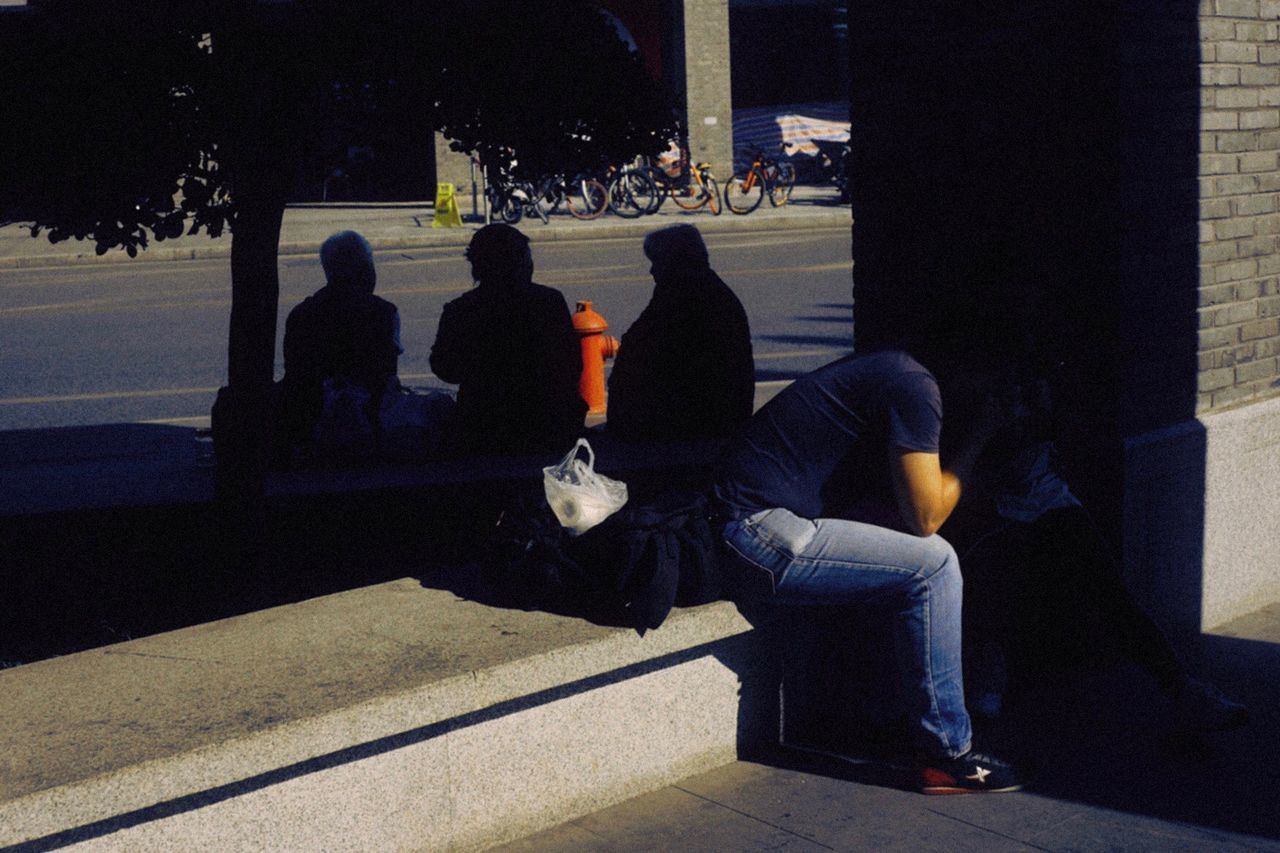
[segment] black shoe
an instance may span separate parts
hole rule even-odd
[[[996,793],[1016,791],[1022,788],[1022,781],[1012,766],[1005,762],[970,750],[959,757],[925,760],[920,764],[918,772],[918,785],[921,793],[936,795],[945,794]]]

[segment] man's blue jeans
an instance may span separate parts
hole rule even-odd
[[[938,536],[923,538],[864,523],[835,519],[808,520],[783,509],[768,509],[725,525],[723,536],[728,548],[743,560],[742,571],[762,570],[772,585],[774,603],[781,605],[825,605],[881,603],[893,613],[895,655],[916,749],[927,757],[958,756],[971,748],[971,723],[964,704],[961,663],[961,617],[962,583],[957,556],[949,544]]]

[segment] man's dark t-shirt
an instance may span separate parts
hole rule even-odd
[[[764,509],[784,508],[804,518],[846,518],[896,526],[897,511],[893,492],[890,462],[894,449],[938,453],[942,414],[940,394],[934,376],[905,352],[887,351],[844,357],[795,381],[756,413],[728,451],[716,488],[716,497],[734,517],[741,518]]]

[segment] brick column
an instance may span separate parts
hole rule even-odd
[[[689,149],[691,158],[696,162],[709,162],[722,184],[732,173],[733,151],[728,0],[683,0],[683,28],[678,33],[683,42],[684,78]]]
[[[1205,413],[1275,395],[1280,373],[1280,252],[1276,249],[1280,227],[1280,17],[1280,0],[1217,0],[1201,19],[1202,63],[1200,69],[1202,115],[1200,139],[1199,302],[1199,378],[1197,410]]]
[[[1280,2],[1273,0],[1203,0],[1200,4],[1200,124],[1197,321],[1197,415],[1205,436],[1205,512],[1201,622],[1208,627],[1280,598],[1280,531],[1275,524],[1258,524],[1258,508],[1280,506],[1280,201]]]
[[[1124,555],[1126,578],[1138,596],[1174,636],[1187,636],[1280,598],[1280,528],[1259,521],[1259,507],[1280,506],[1280,73],[1280,0],[1129,0],[1077,5],[1035,0],[995,8],[954,0],[871,0],[849,6],[852,74],[855,312],[858,348],[910,338],[936,369],[974,358],[1018,358],[1052,374],[1062,428],[1059,437],[1071,484]]]
[[[1280,533],[1274,525],[1257,523],[1257,507],[1280,504],[1280,291],[1280,43],[1280,3],[1273,0],[1188,0],[1161,6],[1136,2],[1121,3],[1121,258],[1118,296],[1121,312],[1119,410],[1124,456],[1123,509],[1126,580],[1175,635],[1195,633],[1279,598]]]

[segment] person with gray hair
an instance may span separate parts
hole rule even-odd
[[[729,436],[751,416],[754,396],[754,368],[749,325],[746,313],[737,296],[710,267],[708,250],[697,228],[682,223],[647,234],[643,246],[655,284],[650,303],[624,334],[608,384],[607,431],[629,440],[660,442]]]
[[[337,379],[359,386],[369,393],[370,420],[376,420],[377,408],[390,381],[397,378],[398,358],[402,352],[399,315],[395,304],[374,295],[376,276],[372,250],[365,237],[349,229],[330,236],[321,246],[320,257],[327,283],[291,311],[286,321],[284,338],[283,419],[284,439],[291,444],[306,442],[321,413],[324,381]]]

